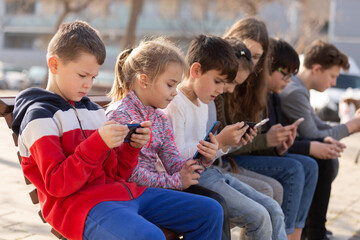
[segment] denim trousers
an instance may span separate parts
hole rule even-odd
[[[199,185],[209,189],[222,195],[226,202],[230,219],[230,221],[240,227],[245,227],[246,231],[246,239],[263,240],[267,240],[276,239],[283,240],[287,239],[285,231],[284,220],[284,215],[278,203],[270,197],[258,192],[251,187],[228,174],[221,173],[217,168],[210,167],[200,174]]]
[[[222,206],[223,212],[223,228],[221,240],[231,240],[231,232],[229,219],[228,210],[225,199],[219,194],[215,192],[197,184],[198,185],[193,185],[182,191],[189,193],[205,196],[211,198],[215,200]]]
[[[83,239],[130,240],[165,240],[165,236],[158,226],[166,228],[176,232],[183,233],[184,239],[203,240],[214,239],[221,240],[223,214],[221,205],[213,199],[198,195],[165,189],[155,188],[148,188],[138,198],[127,201],[106,201],[98,204],[89,211],[84,228]]]
[[[304,228],[306,219],[311,203],[317,182],[318,174],[318,167],[316,161],[312,158],[307,156],[295,154],[286,154],[282,156],[268,156],[246,155],[232,156],[238,165],[250,170],[276,179],[282,184],[284,192],[282,207],[285,217],[286,234],[290,234],[294,232],[294,228]]]

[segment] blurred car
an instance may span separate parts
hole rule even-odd
[[[8,88],[14,90],[22,90],[26,88],[31,86],[27,71],[24,69],[20,67],[10,64],[6,64],[4,65],[5,81],[6,83]]]
[[[95,79],[91,90],[90,95],[102,95],[106,94],[110,91],[113,84],[115,75],[113,71],[106,70],[102,70],[100,71],[99,71],[98,75]]]
[[[32,86],[36,86],[39,87],[43,85],[47,76],[48,72],[47,73],[47,68],[40,66],[33,66],[29,68],[28,74],[29,80]]]
[[[5,64],[4,63],[0,61],[0,89],[6,89],[8,88],[5,78],[5,66],[4,66]]]
[[[30,86],[31,85],[27,75],[24,71],[12,70],[8,70],[10,71],[6,71],[5,78],[5,80],[9,89],[16,90],[22,90]]]
[[[358,66],[354,60],[349,56],[350,68],[347,72],[341,71],[337,79],[336,86],[332,87],[328,89],[323,92],[318,92],[314,90],[310,90],[310,103],[320,118],[325,121],[338,122],[340,121],[339,112],[339,103],[343,98],[350,97],[356,98],[356,96],[360,96],[360,70]]]

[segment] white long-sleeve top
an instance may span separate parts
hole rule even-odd
[[[178,93],[164,111],[169,119],[174,131],[174,136],[176,145],[179,151],[182,158],[187,158],[191,157],[196,153],[197,149],[197,144],[205,137],[207,132],[208,112],[208,105],[203,103],[198,99],[198,105],[196,105],[189,100],[180,90],[177,90]],[[225,154],[220,150],[216,156]]]

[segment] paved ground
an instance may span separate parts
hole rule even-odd
[[[16,155],[17,150],[14,146],[12,141],[10,128],[8,129],[4,119],[0,117],[0,177],[1,181],[0,190],[0,240],[12,240],[16,239],[35,240],[56,239],[50,232],[50,225],[43,224],[37,214],[38,207],[32,204],[28,194],[34,187],[24,185],[25,184],[21,169],[18,163]],[[340,159],[340,172],[333,185],[333,189],[329,208],[328,219],[328,229],[334,232],[333,240],[360,240],[360,189],[359,185],[360,179],[360,163],[355,163],[357,155],[360,150],[360,134],[356,134],[342,140],[348,146]],[[235,228],[232,235],[234,239],[238,239],[238,229]],[[0,95],[9,94],[0,91]]]

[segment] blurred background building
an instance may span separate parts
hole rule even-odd
[[[99,30],[106,44],[107,50],[107,58],[103,67],[102,71],[112,71],[117,55],[124,47],[134,45],[145,37],[164,35],[172,39],[185,51],[191,39],[196,35],[202,33],[220,35],[237,20],[245,16],[255,16],[265,21],[271,36],[281,37],[290,42],[301,53],[306,46],[315,39],[328,39],[337,45],[346,53],[352,55],[355,60],[360,62],[360,29],[356,26],[360,21],[360,17],[355,10],[360,9],[360,0],[0,0],[0,62],[0,68],[10,68],[16,71],[21,68],[26,70],[27,75],[32,74],[33,83],[42,74],[46,65],[46,47],[51,37],[61,23],[78,19],[86,21]],[[1,87],[1,72],[0,74],[0,89]],[[25,77],[18,74],[18,78]]]

